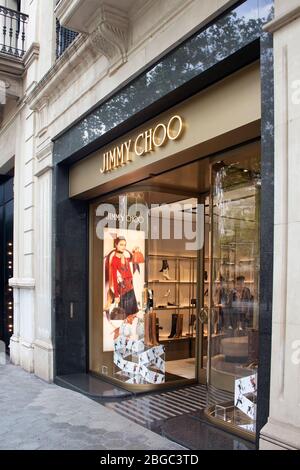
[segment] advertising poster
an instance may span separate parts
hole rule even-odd
[[[128,339],[135,341],[138,336],[137,326],[139,313],[142,307],[145,276],[145,233],[142,231],[108,228],[104,228],[104,239],[103,248],[104,252],[103,299],[104,310],[103,315],[103,352],[114,351],[114,346],[119,337],[125,334]]]
[[[252,375],[248,376],[235,380],[235,406],[250,418],[253,420],[256,420],[256,406],[257,384],[257,378],[256,373]]]

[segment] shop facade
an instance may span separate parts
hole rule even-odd
[[[58,380],[77,374],[89,374],[136,393],[156,391],[192,383],[204,383],[208,388],[207,418],[230,430],[254,441],[268,413],[267,394],[270,372],[266,357],[270,356],[270,322],[267,314],[272,304],[272,283],[263,281],[272,271],[272,257],[266,257],[272,230],[272,137],[269,131],[273,121],[272,112],[265,98],[272,99],[271,37],[263,33],[250,42],[232,44],[219,65],[205,47],[205,39],[213,27],[232,28],[244,5],[224,15],[214,24],[192,37],[99,107],[82,121],[54,140],[54,192],[55,222],[53,234],[55,259],[53,284],[55,327],[55,369]],[[180,60],[183,68],[202,44],[207,55],[203,71],[196,67],[189,77],[183,79],[181,66],[173,66]],[[156,87],[161,98],[154,100],[152,90]],[[172,70],[172,81],[165,80],[168,70]],[[93,143],[92,132],[100,134]],[[141,86],[149,80],[149,89]]]
[[[299,145],[298,138],[299,114],[299,0],[218,0],[214,2],[194,0],[106,0],[94,11],[89,0],[79,2],[26,0],[20,2],[1,2],[1,14],[7,22],[12,7],[16,41],[12,50],[0,53],[0,215],[6,213],[10,222],[9,234],[2,222],[0,237],[9,258],[4,260],[5,285],[0,293],[1,306],[12,306],[4,288],[13,296],[13,308],[2,312],[14,321],[6,340],[11,362],[47,381],[71,386],[75,375],[114,386],[126,394],[161,392],[201,383],[207,392],[206,419],[257,443],[260,448],[299,449],[299,355],[298,245],[299,235]],[[1,190],[5,185],[14,183],[14,194]]]

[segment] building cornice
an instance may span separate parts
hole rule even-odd
[[[24,72],[24,64],[22,60],[22,59],[11,56],[7,54],[0,53],[0,68],[1,72],[7,73],[12,75],[13,76],[21,78]]]
[[[84,56],[82,55],[85,51],[85,59],[89,49],[89,43],[87,35],[79,35],[59,59],[55,63],[52,67],[38,83],[32,91],[28,95],[26,98],[26,103],[34,110],[39,108],[40,102],[44,100],[45,96],[51,96],[57,89],[59,84],[73,72],[77,62]]]
[[[24,105],[19,104],[18,107],[18,109],[9,117],[7,121],[4,122],[2,127],[0,129],[0,139],[6,133],[10,126],[15,124],[16,123],[16,119],[21,110],[23,106]]]
[[[264,26],[264,31],[271,33],[273,33],[279,30],[292,22],[300,17],[300,6],[298,6],[294,8],[281,15],[277,16],[271,21]]]
[[[60,1],[56,6],[54,11],[56,15],[59,19],[61,24],[65,24],[68,21],[74,10],[76,10],[82,1],[83,0],[63,0],[65,1]]]

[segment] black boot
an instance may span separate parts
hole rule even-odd
[[[158,343],[159,341],[159,330],[161,330],[164,328],[162,327],[161,327],[159,323],[159,319],[157,317],[156,319],[156,333]]]
[[[176,332],[176,328],[177,324],[178,314],[172,314],[172,319],[171,332],[169,336],[167,337],[169,338],[173,338],[175,336]]]
[[[169,266],[168,261],[169,260],[165,259],[163,260],[162,261],[162,267],[160,271],[158,272],[163,272],[165,270],[169,269]]]

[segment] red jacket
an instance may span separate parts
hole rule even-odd
[[[125,257],[124,264],[118,256],[114,255],[111,262],[111,269],[112,279],[114,291],[114,296],[119,297],[123,295],[127,292],[133,289],[133,276],[131,271],[129,259]]]

